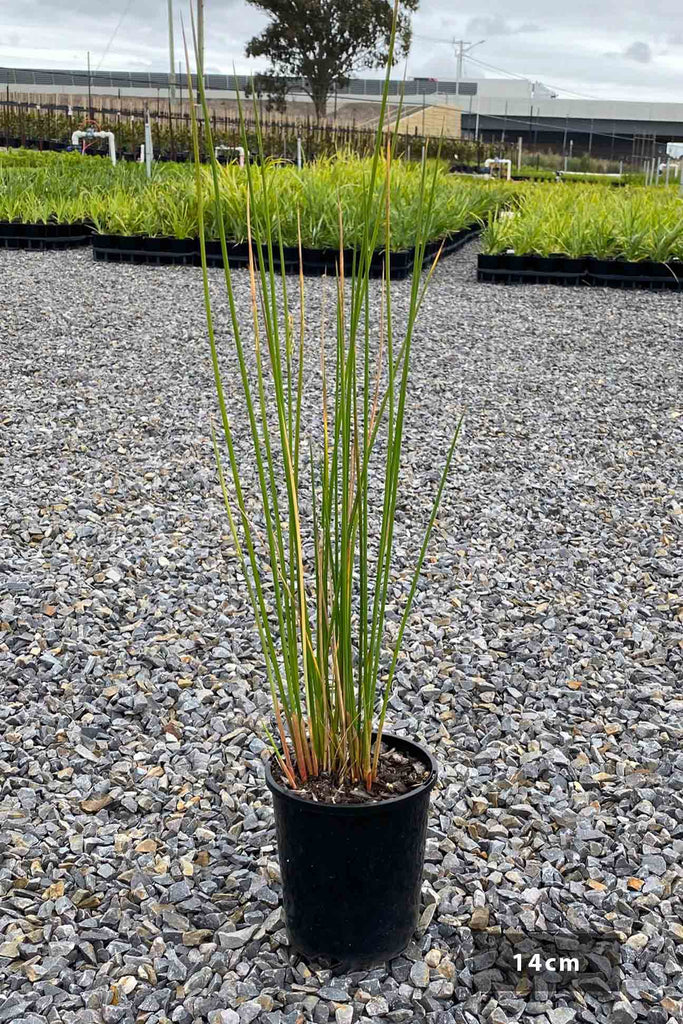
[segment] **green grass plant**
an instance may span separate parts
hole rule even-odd
[[[513,252],[518,255],[532,254],[543,256],[562,254],[576,258],[587,256],[632,261],[652,260],[662,262],[683,258],[683,203],[675,190],[637,187],[609,190],[586,185],[559,186],[551,190],[530,185],[517,195],[517,209],[514,217],[490,215],[483,236],[483,252],[494,254]]]
[[[141,165],[120,162],[115,168],[104,158],[52,153],[19,153],[0,162],[0,219],[91,220],[99,232],[108,234],[197,237],[199,229],[193,166],[159,164],[148,181]],[[336,155],[322,158],[301,168],[277,166],[277,161],[265,158],[258,174],[252,174],[251,215],[253,224],[265,231],[266,206],[284,246],[297,247],[300,233],[303,247],[335,250],[339,245],[339,204],[342,210],[346,247],[359,248],[364,234],[362,194],[372,161],[343,148]],[[510,199],[513,187],[503,182],[462,182],[447,173],[447,160],[427,159],[426,174],[435,178],[435,198],[426,229],[430,240],[445,237],[503,207]],[[248,231],[246,212],[250,169],[228,164],[218,168],[219,193],[213,194],[213,176],[210,167],[201,166],[202,206],[205,235],[213,239],[220,238],[220,221],[230,242],[246,242]],[[390,199],[392,218],[391,248],[394,252],[415,246],[417,217],[427,215],[420,209],[421,165],[394,158],[391,165]],[[387,180],[387,156],[382,152],[375,165],[373,203],[380,202]],[[386,239],[379,231],[378,244],[383,247]]]
[[[292,185],[294,198],[315,192],[307,208],[326,211],[308,231],[318,244],[338,243],[339,251],[335,307],[328,316],[334,331],[333,345],[307,320],[303,271],[298,280],[299,315],[295,324],[286,277],[277,288],[273,257],[293,216],[282,208],[282,192],[269,188],[268,167],[247,168],[247,235],[258,245],[249,267],[253,322],[245,323],[236,308],[231,269],[224,258],[230,332],[239,365],[239,388],[249,429],[258,496],[246,491],[248,472],[235,451],[234,396],[226,397],[220,366],[207,267],[204,207],[222,203],[222,168],[212,162],[213,196],[207,198],[195,121],[195,174],[207,324],[224,444],[213,434],[218,470],[233,543],[259,632],[273,706],[274,728],[269,733],[279,765],[292,788],[321,773],[371,789],[377,774],[381,737],[401,645],[461,426],[454,424],[431,511],[403,599],[399,627],[387,652],[386,614],[395,588],[393,550],[411,353],[418,313],[434,267],[422,280],[422,260],[438,192],[439,166],[422,164],[412,198],[417,252],[407,312],[401,319],[401,331],[393,315],[389,255],[379,304],[382,324],[378,338],[370,329],[374,296],[368,279],[372,255],[382,242],[392,250],[392,177],[396,169],[392,139],[384,152],[383,123],[387,99],[388,70],[373,157],[350,171],[327,166],[325,188],[313,178]],[[309,433],[303,429],[312,372],[320,372],[320,430]],[[345,266],[343,249],[355,232],[359,247],[351,267]],[[223,217],[217,219],[224,256],[228,242]],[[206,112],[206,101],[199,67],[199,98]],[[395,5],[390,53],[396,32]]]

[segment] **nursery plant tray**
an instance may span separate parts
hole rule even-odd
[[[0,222],[0,248],[40,250],[56,250],[82,246],[90,243],[92,235],[90,227],[83,223],[64,224],[42,223],[24,223]]]
[[[77,235],[69,235],[71,245],[92,241],[94,260],[137,264],[201,266],[199,239],[166,237],[130,236],[92,233],[89,225],[78,225],[82,233],[82,241],[76,241]],[[334,276],[339,258],[339,250],[302,248],[301,258],[304,274],[313,276],[325,273]],[[390,254],[390,275],[392,279],[405,278],[412,273],[415,260],[415,247]],[[280,256],[279,246],[273,246],[274,269],[280,273],[299,273],[299,247],[283,247],[284,262]],[[444,242],[442,257],[459,249],[477,235],[481,230],[479,225],[471,225],[447,237]],[[227,249],[229,267],[244,268],[249,265],[249,243],[228,242]],[[209,239],[206,243],[207,264],[211,267],[223,267],[223,259],[220,241]],[[384,272],[385,250],[375,250],[370,265],[370,277],[381,277]],[[425,248],[423,267],[428,267],[441,246],[441,240],[428,242]],[[345,274],[350,277],[353,264],[353,249],[344,249]],[[251,242],[256,269],[258,269],[258,246]],[[27,229],[33,225],[9,225],[9,227]],[[263,255],[267,266],[267,247],[263,245]],[[56,224],[49,227],[66,231]]]
[[[589,283],[601,287],[633,288],[653,290],[678,290],[683,288],[683,261],[671,261],[667,262],[643,261],[634,262],[619,260],[603,260],[590,257],[586,260]]]
[[[585,259],[573,259],[562,255],[543,257],[533,255],[491,254],[480,254],[478,260],[477,279],[481,281],[507,283],[553,283],[563,285],[576,286],[586,283],[587,264]]]
[[[302,246],[301,262],[305,276],[335,275],[339,258],[339,251],[335,249],[316,249]],[[298,247],[283,247],[284,265],[281,260],[279,246],[273,245],[273,269],[281,274],[283,267],[285,273],[299,273],[300,263]],[[415,248],[392,253],[390,260],[390,275],[392,279],[404,278],[413,272]],[[480,225],[472,225],[448,237],[444,245],[442,256],[458,250],[480,232]],[[245,268],[249,262],[249,244],[245,243],[228,243],[227,248],[229,266],[236,268]],[[223,267],[223,262],[220,241],[206,240],[207,265],[214,267]],[[384,271],[385,250],[375,250],[370,266],[370,277],[381,277]],[[429,265],[441,245],[440,240],[428,243],[425,249],[424,265]],[[346,276],[350,277],[353,265],[353,250],[348,248],[344,250],[344,267]],[[255,266],[258,270],[258,247],[252,242]],[[196,264],[201,265],[199,246],[197,242]],[[264,261],[267,267],[267,247],[263,246]]]
[[[228,241],[226,245],[229,266],[234,269],[249,267],[249,242],[232,242]],[[223,267],[223,259],[220,239],[207,239],[205,243],[207,264],[210,267]],[[201,254],[198,238],[195,242],[195,255],[194,264],[201,267]],[[254,264],[256,273],[258,273],[259,262],[258,257],[258,246],[252,242]],[[275,268],[279,269],[279,254],[277,246],[273,246]],[[267,246],[263,245],[262,249],[266,267],[268,262]]]
[[[332,249],[302,249],[302,260],[304,273],[308,275],[320,275],[324,273],[334,277],[339,259],[339,251]],[[415,260],[415,247],[409,249],[392,252],[389,261],[390,279],[402,279],[412,274]],[[458,250],[478,234],[481,229],[478,225],[472,225],[447,237],[443,245],[442,257]],[[375,250],[370,265],[369,276],[375,278],[383,276],[385,261],[385,250]],[[428,268],[441,245],[441,240],[436,240],[426,244],[423,262],[423,267]],[[353,249],[344,249],[344,265],[345,275],[350,277],[353,265]],[[290,269],[298,273],[299,263],[298,254],[296,261]]]
[[[480,254],[478,258],[477,280],[485,282],[540,284],[550,283],[570,286],[585,285],[600,287],[633,288],[656,290],[677,290],[683,287],[683,261],[660,263],[649,261],[632,262],[620,260],[604,260],[588,257],[577,259],[561,256],[542,257],[533,255],[491,254]]]
[[[196,239],[180,239],[169,237],[132,236],[96,234],[92,236],[93,253],[95,260],[139,264],[166,265],[195,265]]]

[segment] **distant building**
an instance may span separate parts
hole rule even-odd
[[[407,118],[410,106],[459,108],[463,135],[487,141],[515,142],[522,137],[524,147],[549,146],[561,151],[615,158],[648,158],[665,152],[666,142],[683,141],[683,103],[662,103],[563,99],[542,83],[523,79],[487,78],[443,81],[433,78],[415,78],[404,82],[393,78],[389,85],[390,99],[395,103],[403,89]],[[0,106],[7,96],[11,102],[33,96],[36,101],[62,105],[77,101],[90,89],[92,96],[142,97],[167,98],[169,85],[168,73],[155,72],[56,71],[0,68]],[[384,79],[355,78],[329,98],[341,102],[377,102],[382,94]],[[235,98],[234,76],[207,74],[204,79],[209,100]],[[311,102],[297,80],[292,80],[291,99],[303,102]],[[239,74],[237,84],[243,91],[250,77]],[[179,89],[185,84],[180,76]]]

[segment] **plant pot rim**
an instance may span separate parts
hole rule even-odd
[[[272,755],[265,765],[266,785],[271,792],[321,814],[366,815],[381,813],[384,808],[391,807],[410,800],[425,792],[429,792],[435,785],[438,775],[438,764],[428,749],[414,741],[383,730],[381,739],[391,746],[409,753],[418,758],[429,770],[430,774],[422,784],[400,795],[371,803],[355,803],[333,804],[314,801],[279,783],[273,777],[271,765],[276,756]],[[377,735],[373,731],[373,738]]]

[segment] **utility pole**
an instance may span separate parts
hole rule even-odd
[[[204,62],[204,0],[197,0],[197,29],[199,60],[199,69],[203,74]]]
[[[173,7],[173,0],[168,0],[169,45],[170,76],[169,77],[169,99],[175,102],[176,94],[176,81],[175,72],[174,49]]]
[[[456,100],[459,93],[459,88],[461,80],[463,76],[463,68],[464,56],[470,52],[475,47],[483,44],[486,40],[482,40],[473,43],[463,40],[453,40],[453,44],[456,49],[457,64],[456,67]]]

